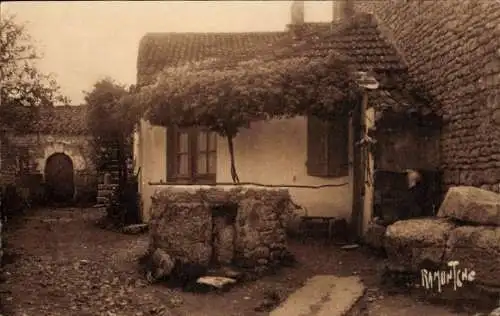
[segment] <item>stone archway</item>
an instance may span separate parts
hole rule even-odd
[[[47,158],[44,171],[45,177],[46,196],[49,202],[64,203],[71,202],[73,199],[75,191],[74,174],[74,168],[72,159],[67,155],[63,153],[55,153]]]

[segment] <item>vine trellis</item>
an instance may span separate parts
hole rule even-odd
[[[319,58],[287,56],[266,56],[259,59],[236,62],[231,65],[217,60],[210,60],[194,63],[188,63],[183,66],[167,68],[159,74],[155,84],[143,87],[135,95],[135,102],[143,116],[154,124],[166,126],[174,125],[179,127],[202,126],[227,139],[230,153],[232,181],[238,183],[239,179],[236,171],[234,153],[234,138],[241,128],[245,128],[253,121],[281,118],[312,114],[327,120],[338,115],[344,115],[360,102],[361,89],[357,84],[349,60],[344,56],[332,53],[328,56]]]

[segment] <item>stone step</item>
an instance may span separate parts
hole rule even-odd
[[[105,204],[109,204],[111,200],[112,196],[99,196],[98,194],[97,199],[98,203],[101,203],[98,201],[102,201]]]
[[[100,197],[109,197],[114,194],[115,191],[113,190],[98,190],[97,196]]]
[[[342,316],[346,314],[363,295],[365,291],[365,287],[362,283],[359,277],[354,276],[346,277],[340,277],[332,275],[318,275],[309,279],[304,286],[293,293],[279,306],[268,315],[273,316],[302,316],[306,315],[325,316]]]
[[[107,200],[111,199],[113,196],[114,195],[107,195],[99,194],[98,193],[97,198],[101,198]]]
[[[98,184],[98,190],[113,190],[117,188],[118,188],[119,185],[117,184]]]

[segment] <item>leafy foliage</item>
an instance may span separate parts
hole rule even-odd
[[[107,163],[114,159],[111,156],[113,153],[111,149],[126,137],[127,133],[126,125],[123,121],[123,115],[124,111],[121,110],[122,99],[127,95],[127,91],[126,87],[116,83],[111,78],[106,78],[95,83],[92,91],[85,93],[85,99],[88,109],[88,127],[93,137],[95,158],[99,169],[105,168]]]
[[[233,140],[240,128],[248,126],[252,121],[301,115],[313,114],[326,118],[347,112],[358,97],[356,84],[352,77],[348,61],[344,57],[332,54],[326,58],[317,58],[282,56],[272,56],[257,60],[241,61],[231,65],[215,59],[166,69],[160,74],[156,83],[151,86],[144,87],[138,95],[136,103],[145,106],[142,110],[146,113],[146,117],[153,123],[166,126],[172,125],[183,126],[204,126],[222,136],[227,137],[231,160],[231,172],[234,182],[239,182],[234,165]]]
[[[36,66],[36,61],[40,56],[33,45],[32,40],[26,31],[24,26],[16,21],[14,16],[4,16],[3,13],[0,22],[0,83],[0,99],[1,103],[0,110],[0,125],[5,126],[21,128],[28,126],[37,116],[39,107],[46,106],[51,106],[55,103],[69,103],[69,99],[61,95],[59,91],[59,87],[51,75],[41,73]]]
[[[136,208],[130,206],[130,192],[127,191],[134,179],[129,177],[129,166],[128,162],[132,155],[132,136],[138,116],[135,113],[133,105],[133,98],[130,92],[130,88],[120,84],[109,78],[105,78],[95,83],[92,91],[86,93],[85,100],[88,107],[88,126],[93,138],[95,159],[98,170],[102,172],[109,171],[118,171],[119,177],[118,188],[116,194],[116,200],[112,201],[112,205],[108,208],[108,216],[120,223],[127,218],[127,211],[133,209],[133,212],[138,212]],[[113,170],[116,166],[119,170]]]
[[[246,61],[229,68],[217,68],[217,61],[207,61],[175,68],[165,69],[154,86],[145,87],[141,92],[140,104],[146,104],[147,116],[154,124],[187,126],[198,125],[206,126],[222,135],[234,135],[238,127],[245,126],[252,121],[257,120],[308,114],[334,115],[344,111],[351,97],[350,92],[355,91],[349,73],[349,69],[339,55],[330,57],[312,59],[304,57]]]
[[[128,116],[130,112],[126,107],[129,103],[126,102],[129,91],[127,87],[116,82],[110,78],[104,78],[94,84],[92,91],[85,93],[85,101],[89,109],[89,126],[96,137],[115,137],[121,134],[131,134],[135,123],[129,121]]]

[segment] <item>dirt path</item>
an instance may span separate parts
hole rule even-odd
[[[326,246],[322,243],[291,243],[290,247],[300,263],[297,267],[283,269],[279,274],[253,282],[240,285],[225,293],[194,294],[168,288],[163,285],[148,285],[138,270],[137,259],[147,247],[147,235],[133,236],[115,233],[96,228],[95,221],[103,215],[92,209],[45,209],[30,211],[25,218],[8,229],[6,233],[8,252],[15,254],[4,268],[8,280],[0,286],[2,315],[24,316],[53,315],[96,315],[115,316],[165,315],[226,316],[266,315],[266,312],[259,312],[254,309],[266,301],[270,291],[284,297],[299,287],[307,278],[316,274],[333,274],[341,276],[359,274],[368,287],[368,295],[356,315],[401,315],[401,310],[407,309],[406,315],[467,315],[415,301],[401,294],[390,295],[378,288],[377,267],[379,260],[358,250],[344,251],[335,246]]]

